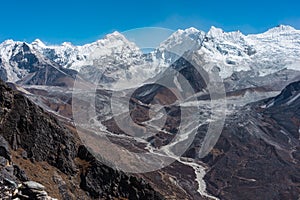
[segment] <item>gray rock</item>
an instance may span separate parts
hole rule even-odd
[[[42,190],[37,190],[33,189],[30,191],[36,195],[36,197],[43,197],[48,196],[48,193],[46,191]]]
[[[11,156],[8,142],[4,139],[2,135],[0,135],[0,156],[4,157],[5,158],[9,161],[11,161]]]
[[[42,184],[32,181],[26,181],[28,182],[24,182],[23,185],[28,188],[32,190],[37,190],[41,191],[45,190],[45,186],[42,185]]]
[[[23,151],[21,155],[22,155],[22,158],[27,159],[28,157],[28,155],[26,151]]]
[[[5,167],[7,165],[8,161],[7,159],[1,156],[0,157],[0,166]]]
[[[14,169],[14,174],[18,180],[23,181],[27,181],[29,180],[24,170],[23,170],[17,165],[13,165]]]

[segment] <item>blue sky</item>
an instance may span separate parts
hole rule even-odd
[[[244,1],[184,0],[141,0],[123,1],[113,0],[109,1],[93,0],[64,0],[54,0],[50,1],[32,0],[6,0],[1,2],[1,6],[0,17],[1,21],[0,28],[0,42],[6,39],[11,39],[31,42],[34,39],[39,38],[44,41],[53,44],[58,44],[64,41],[69,41],[75,44],[81,44],[94,41],[115,30],[120,32],[135,28],[153,26],[163,27],[172,29],[187,28],[192,26],[202,30],[207,31],[212,25],[222,28],[226,31],[239,30],[245,33],[256,33],[264,31],[279,24],[289,24],[300,30],[300,1],[268,1],[258,0]]]

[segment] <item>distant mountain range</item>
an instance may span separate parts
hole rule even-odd
[[[60,45],[46,45],[38,39],[31,43],[8,40],[0,44],[0,66],[1,78],[6,81],[13,82],[19,82],[25,84],[37,84],[41,85],[48,84],[59,84],[52,81],[46,81],[47,77],[58,78],[56,76],[68,76],[73,77],[75,73],[81,71],[87,79],[96,72],[102,75],[101,82],[103,86],[108,88],[117,87],[115,83],[119,81],[127,81],[129,86],[134,77],[134,85],[139,84],[151,78],[164,71],[174,60],[168,53],[171,52],[181,55],[186,51],[192,51],[202,56],[204,60],[215,64],[219,70],[222,78],[228,78],[237,72],[245,72],[252,77],[262,77],[285,69],[290,70],[299,70],[300,61],[299,57],[300,51],[300,31],[290,26],[281,25],[260,34],[243,35],[240,31],[232,32],[225,32],[218,28],[212,27],[207,33],[193,28],[175,31],[170,37],[164,41],[154,50],[146,55],[142,51],[137,45],[127,39],[121,33],[115,32],[95,42],[81,46],[72,45],[71,43],[65,42]],[[94,64],[95,57],[101,60],[101,63]],[[192,41],[195,45],[190,47]],[[53,76],[52,73],[58,74]]]

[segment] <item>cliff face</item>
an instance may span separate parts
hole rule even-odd
[[[26,152],[28,157],[38,162],[42,161],[46,161],[50,164],[58,168],[64,173],[75,174],[76,168],[73,160],[76,156],[76,143],[75,138],[72,133],[58,123],[56,119],[45,112],[30,101],[25,97],[20,94],[13,91],[1,82],[0,88],[1,94],[1,125],[0,130],[2,135],[9,143],[14,151],[21,148]]]
[[[46,190],[52,196],[61,199],[86,199],[101,198],[106,199],[115,197],[129,199],[161,199],[162,197],[148,184],[142,179],[119,172],[108,167],[97,161],[86,149],[81,143],[76,133],[60,124],[57,119],[45,112],[19,93],[14,91],[0,80],[0,142],[1,178],[17,184],[29,180],[36,181],[46,186]],[[0,184],[5,185],[6,183],[0,180]]]

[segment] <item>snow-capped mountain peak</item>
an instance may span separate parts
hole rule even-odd
[[[106,35],[103,39],[97,40],[97,41],[90,44],[85,44],[87,45],[82,46],[82,50],[83,49],[87,48],[88,49],[92,47],[103,48],[111,49],[112,48],[116,49],[117,48],[122,48],[125,46],[133,50],[133,49],[138,51],[139,48],[132,42],[129,41],[125,36],[120,33],[116,31],[114,32]]]
[[[275,27],[268,30],[267,33],[280,33],[289,32],[293,32],[297,30],[293,27],[288,25],[279,25]]]
[[[10,39],[6,40],[0,44],[2,46],[10,45],[16,43],[14,40]]]
[[[245,36],[239,31],[226,32],[219,28],[212,26],[207,33],[204,41],[201,47],[198,52],[200,54],[208,61],[215,64],[220,71],[220,75],[224,78],[231,76],[233,72],[238,71],[245,71],[250,69],[248,64],[249,60],[249,54],[250,56],[249,50],[252,49],[251,45],[246,41]],[[212,70],[211,68],[206,70]]]
[[[220,28],[216,28],[215,26],[211,26],[211,27],[207,34],[208,37],[218,37],[222,36],[225,32]]]
[[[35,47],[45,48],[46,46],[40,39],[36,39],[30,44]]]
[[[187,29],[183,30],[180,29],[175,32],[166,40],[161,43],[157,51],[159,52],[161,58],[166,59],[171,59],[171,61],[182,55],[187,51],[192,49],[194,50],[198,48],[200,48],[200,46],[205,37],[206,33],[195,28],[192,27]],[[166,52],[169,52],[177,54],[173,59],[166,55],[165,56]]]
[[[180,29],[174,32],[168,39],[168,40],[175,39],[175,40],[180,38],[181,39],[187,37],[193,38],[197,37],[201,34],[204,34],[204,32],[197,29],[193,27],[189,27],[191,28],[183,29],[185,30]]]
[[[183,34],[187,35],[196,34],[200,32],[199,30],[193,27],[189,27],[191,28],[183,29],[185,30],[181,29],[177,30],[174,34],[175,36],[176,34],[179,35]]]
[[[257,34],[250,34],[246,37],[253,38],[261,38],[261,39],[266,41],[272,39],[274,39],[274,41],[279,40],[280,37],[280,40],[291,40],[297,38],[295,39],[299,39],[300,31],[300,30],[297,30],[293,27],[286,25],[279,25],[275,27],[270,29],[263,33]]]
[[[207,35],[208,38],[213,38],[219,40],[233,41],[238,42],[242,40],[244,40],[245,35],[243,34],[238,30],[239,31],[225,32],[223,29],[212,26],[208,32]]]
[[[10,39],[9,40],[5,40],[4,42],[0,44],[0,58],[5,61],[8,62],[11,56],[15,53],[17,48],[21,48],[20,47],[23,43],[24,42],[14,41]]]
[[[114,33],[108,34],[104,37],[104,39],[113,40],[120,40],[127,41],[127,40],[124,35],[123,35],[119,32],[117,31],[112,32]]]
[[[70,42],[64,42],[60,45],[62,46],[67,47],[74,47],[74,45]]]

